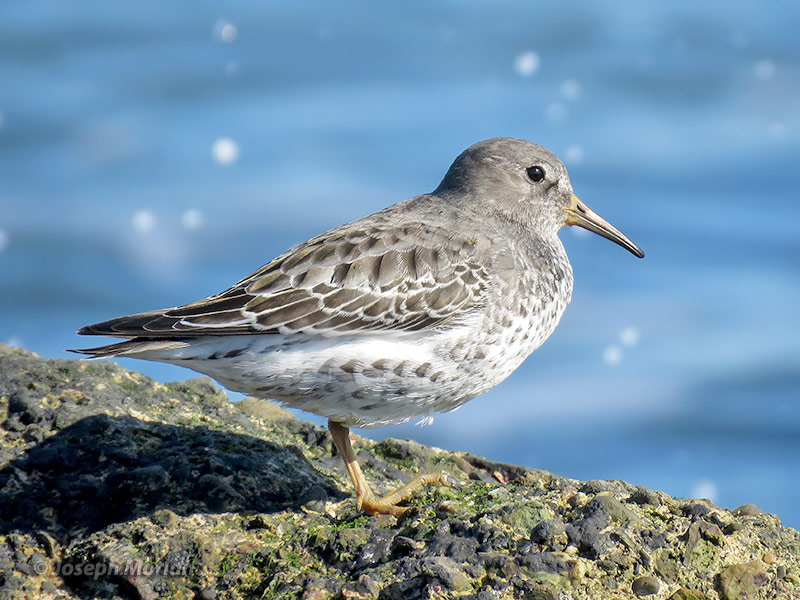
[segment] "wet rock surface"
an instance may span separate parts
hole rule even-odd
[[[751,504],[730,512],[703,500],[683,500],[620,481],[574,481],[542,471],[495,463],[469,454],[447,452],[406,441],[353,441],[367,476],[379,491],[390,491],[402,479],[423,471],[445,470],[461,482],[458,488],[432,487],[412,497],[413,509],[401,517],[358,515],[346,473],[325,429],[297,419],[270,402],[250,399],[234,404],[207,378],[163,385],[108,362],[43,360],[28,352],[0,346],[0,598],[197,598],[400,599],[461,598],[470,600],[636,598],[686,600],[754,598],[800,599],[800,535]]]

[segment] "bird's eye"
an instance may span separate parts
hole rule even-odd
[[[534,182],[538,182],[542,181],[545,177],[545,172],[541,166],[536,165],[528,168],[526,170],[528,177]]]

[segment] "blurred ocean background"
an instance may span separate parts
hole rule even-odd
[[[561,233],[576,272],[574,298],[554,336],[504,384],[427,427],[402,426],[357,432],[374,438],[401,437],[549,470],[567,477],[623,479],[685,497],[707,497],[730,509],[750,501],[800,527],[800,148],[800,4],[793,2],[660,3],[420,2],[401,3],[231,2],[4,2],[0,8],[0,340],[53,358],[75,357],[64,350],[103,342],[74,336],[77,327],[127,313],[185,303],[222,290],[287,248],[319,232],[435,187],[455,156],[480,138],[518,136],[546,145],[565,159],[577,195],[646,250],[643,262],[600,237],[568,229]],[[122,364],[167,382],[195,375],[177,367],[122,360]]]

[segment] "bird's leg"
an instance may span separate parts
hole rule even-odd
[[[344,426],[340,423],[329,420],[328,424],[334,444],[343,460],[355,487],[358,509],[363,510],[370,515],[379,514],[390,514],[396,516],[403,514],[409,508],[396,506],[400,502],[404,500],[420,487],[427,484],[438,483],[446,485],[452,485],[453,481],[451,477],[444,473],[428,473],[416,477],[396,490],[380,498],[376,498],[365,478],[356,459],[351,446],[349,435],[349,428]]]
[[[334,443],[339,453],[343,460],[354,485],[357,498],[358,508],[361,508],[364,499],[374,500],[375,498],[363,474],[352,450],[349,437],[349,429],[337,422],[329,420],[328,425]]]

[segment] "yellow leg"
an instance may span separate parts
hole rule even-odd
[[[349,437],[349,429],[340,423],[329,420],[328,425],[334,443],[344,462],[355,488],[357,499],[357,507],[370,515],[379,514],[390,514],[396,516],[403,514],[409,508],[395,506],[407,498],[420,487],[427,484],[438,483],[451,486],[453,481],[450,476],[444,473],[428,473],[416,477],[396,490],[380,498],[376,498],[363,475],[352,449]]]

